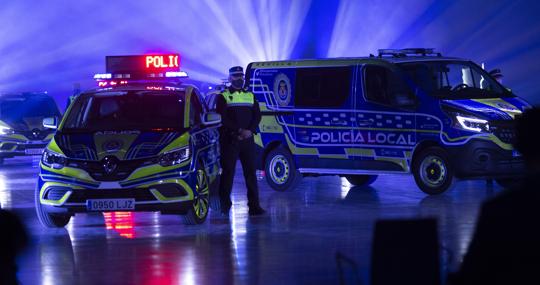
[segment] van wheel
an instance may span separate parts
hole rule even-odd
[[[208,178],[204,169],[199,166],[196,173],[196,183],[195,196],[189,209],[186,215],[184,215],[184,223],[187,225],[194,225],[203,223],[206,219],[208,213],[209,207],[209,187]]]
[[[448,155],[441,147],[429,147],[419,153],[417,157],[414,159],[412,167],[414,178],[418,186],[424,193],[432,195],[440,194],[444,192],[452,186],[454,178],[454,172],[450,164]]]
[[[349,176],[345,176],[345,177],[349,183],[355,186],[367,186],[375,182],[378,177],[378,175],[347,175]]]
[[[301,175],[296,168],[292,156],[289,151],[282,147],[277,147],[269,152],[265,161],[265,166],[266,180],[270,187],[277,191],[284,191],[288,189],[294,188],[301,179]]]
[[[67,214],[48,213],[40,202],[39,190],[36,186],[35,193],[35,199],[36,213],[41,224],[46,227],[51,228],[62,228],[66,226],[69,222],[71,218],[71,215]]]

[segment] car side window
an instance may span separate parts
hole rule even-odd
[[[342,107],[349,97],[351,93],[351,89],[352,67],[346,66],[342,67],[304,68],[297,69],[296,76],[295,106],[299,108],[338,108]]]
[[[364,75],[365,74],[364,80],[365,84],[365,96],[368,101],[384,105],[393,106],[411,106],[415,104],[415,101],[413,93],[403,78],[404,77],[385,67],[373,65],[369,65],[365,67]]]

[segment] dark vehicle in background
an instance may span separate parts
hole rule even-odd
[[[45,93],[14,93],[0,95],[0,164],[2,164],[6,158],[11,158],[15,156],[32,155],[40,155],[45,147],[52,138],[54,134],[54,130],[48,129],[42,126],[42,120],[47,117],[61,117],[59,110],[53,98]]]

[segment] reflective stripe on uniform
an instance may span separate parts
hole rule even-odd
[[[224,98],[228,106],[247,106],[249,107],[253,105],[255,101],[254,102],[254,97],[253,93],[244,91],[238,91],[231,94],[229,91],[230,90],[226,90],[221,94]]]

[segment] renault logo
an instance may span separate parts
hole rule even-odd
[[[108,156],[104,158],[102,162],[103,168],[106,174],[110,174],[114,172],[117,169],[118,165],[118,160],[116,157],[112,156]]]

